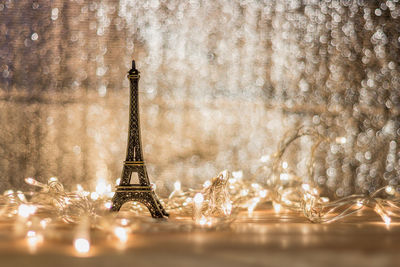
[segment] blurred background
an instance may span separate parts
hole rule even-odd
[[[399,183],[400,89],[399,61],[400,31],[400,4],[396,1],[294,1],[245,0],[239,1],[154,0],[148,1],[112,0],[24,1],[0,0],[0,189],[26,189],[22,179],[29,176],[45,181],[55,175],[68,187],[79,183],[93,188],[98,178],[112,182],[120,176],[125,153],[127,136],[129,83],[126,75],[134,57],[141,72],[140,86],[142,141],[151,181],[155,183],[160,194],[166,194],[178,179],[185,186],[198,186],[224,169],[243,172],[244,179],[256,179],[262,182],[268,178],[258,172],[260,166],[267,164],[284,134],[304,124],[339,142],[324,143],[318,151],[314,177],[301,176],[330,196],[341,197],[357,192],[369,193],[381,185]],[[306,137],[297,142],[287,157],[288,168],[302,176],[314,139]]]

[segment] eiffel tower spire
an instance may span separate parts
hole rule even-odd
[[[134,59],[132,62],[132,68],[128,73],[128,78],[130,81],[130,96],[129,119],[129,123],[128,138],[126,160],[124,161],[121,180],[119,186],[116,187],[116,191],[112,201],[111,211],[118,211],[125,202],[132,201],[136,201],[142,203],[147,207],[154,218],[163,218],[168,216],[168,214],[162,206],[150,184],[145,163],[143,158],[140,129],[138,82],[139,82],[140,74],[136,67]],[[131,184],[132,173],[137,173],[138,179],[138,184]]]

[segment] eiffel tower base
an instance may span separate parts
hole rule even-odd
[[[119,211],[122,205],[127,202],[132,201],[140,202],[146,206],[150,212],[153,218],[165,218],[169,216],[169,215],[162,206],[153,190],[150,186],[132,185],[128,185],[126,186],[117,186],[116,191],[112,200],[112,204],[111,211]]]

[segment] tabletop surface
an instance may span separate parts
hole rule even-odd
[[[282,212],[277,214],[270,210],[256,211],[252,217],[241,216],[227,228],[216,231],[200,229],[192,232],[172,231],[167,231],[131,234],[127,243],[122,246],[114,239],[107,237],[103,233],[95,231],[92,235],[92,249],[86,257],[80,257],[75,254],[71,245],[72,239],[59,238],[55,237],[50,240],[46,240],[35,252],[29,252],[25,239],[7,238],[7,230],[10,226],[0,225],[1,232],[3,236],[0,240],[0,266],[122,266],[400,266],[400,223],[393,222],[388,228],[376,215],[368,211],[352,216],[341,221],[328,224],[314,224],[309,222],[300,214],[292,212]],[[171,221],[176,220],[172,216]],[[67,225],[65,231],[69,231]]]

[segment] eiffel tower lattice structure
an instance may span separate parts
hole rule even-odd
[[[130,101],[128,138],[126,159],[124,162],[120,184],[116,187],[116,191],[112,201],[111,211],[119,211],[123,204],[129,201],[134,201],[142,203],[147,207],[154,218],[164,218],[168,216],[168,214],[163,207],[153,189],[151,186],[148,176],[145,163],[143,159],[140,131],[139,104],[139,99],[138,84],[140,76],[139,72],[136,68],[135,61],[132,61],[132,68],[128,73],[128,78],[130,81]],[[131,184],[132,174],[137,172],[138,184]]]

